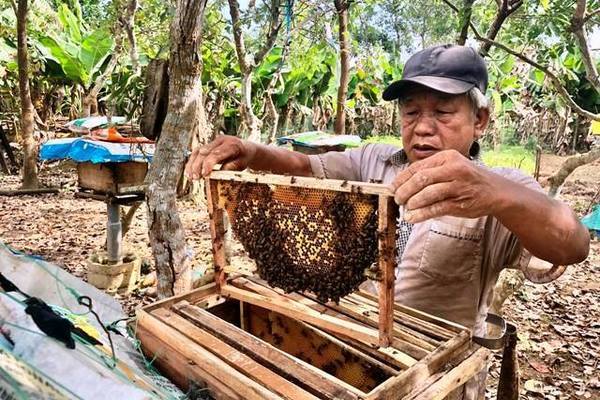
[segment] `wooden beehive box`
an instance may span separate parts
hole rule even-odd
[[[156,362],[162,372],[184,389],[195,383],[208,388],[214,397],[232,399],[440,399],[459,388],[485,366],[489,352],[472,347],[470,331],[463,327],[393,302],[395,254],[388,249],[394,248],[396,208],[390,196],[380,185],[326,181],[303,178],[223,172],[212,174],[206,185],[208,198],[215,267],[215,282],[186,294],[161,301],[137,311],[136,331],[145,353]],[[303,188],[334,190],[378,196],[378,214],[379,266],[382,273],[378,297],[359,291],[341,298],[339,303],[321,303],[311,294],[289,293],[273,288],[257,277],[227,276],[224,236],[223,208],[219,206],[217,185],[219,180],[230,182],[251,182],[273,186],[288,185]]]
[[[364,293],[356,293],[342,300],[339,305],[324,305],[300,294],[284,294],[267,286],[256,278],[232,277],[219,295],[215,282],[185,295],[167,299],[138,310],[136,332],[145,353],[163,373],[185,390],[193,384],[206,386],[216,399],[441,399],[462,385],[484,367],[489,353],[484,349],[474,350],[471,346],[469,331],[463,327],[397,304],[394,308],[393,340],[389,347],[383,349],[372,343],[378,340],[376,299]],[[291,309],[310,323],[294,317]]]
[[[148,168],[148,163],[144,162],[128,161],[130,162],[119,162],[97,163],[85,162],[77,164],[78,180],[78,185],[81,189],[92,190],[98,193],[107,194],[118,194],[125,188],[143,185]]]

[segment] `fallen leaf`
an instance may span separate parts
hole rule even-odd
[[[529,361],[530,366],[538,372],[544,374],[550,373],[551,371],[549,367],[545,364],[541,362],[533,361]]]

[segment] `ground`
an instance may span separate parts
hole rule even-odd
[[[589,258],[583,263],[570,267],[564,275],[555,282],[544,285],[527,284],[505,305],[505,316],[518,325],[520,340],[518,346],[523,398],[574,399],[600,399],[599,369],[600,364],[600,242],[594,238]],[[99,201],[75,198],[76,176],[73,164],[64,162],[46,165],[42,168],[41,179],[46,185],[62,187],[61,193],[54,195],[11,197],[0,197],[0,241],[20,251],[40,256],[85,279],[86,259],[105,243],[106,205]],[[182,219],[193,254],[197,279],[210,272],[211,256],[207,217],[204,205],[182,200],[179,204]],[[580,216],[584,215],[600,188],[600,162],[579,168],[568,180],[561,195]],[[143,206],[137,213],[131,228],[125,239],[127,245],[143,257],[148,270],[152,263],[151,252],[148,241],[145,210]],[[152,302],[155,291],[150,285],[129,296],[117,296],[130,314],[136,306]],[[547,155],[542,158],[542,178],[558,168],[564,158]],[[493,396],[497,377],[500,354],[496,354],[490,373],[488,395]],[[17,188],[19,177],[0,175],[0,188]],[[247,265],[239,249],[233,252],[237,265]]]

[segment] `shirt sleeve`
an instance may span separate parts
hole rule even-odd
[[[531,259],[531,253],[523,247],[517,236],[510,231],[495,218],[489,218],[487,224],[492,225],[486,229],[488,236],[488,247],[486,256],[494,269],[499,270],[506,268],[525,270]],[[525,187],[536,191],[543,192],[542,188],[536,180],[518,170],[503,168],[492,169],[492,171]]]
[[[385,159],[398,150],[395,146],[380,144],[367,144],[365,146],[343,152],[328,152],[323,154],[313,155],[309,155],[312,172],[314,177],[321,178],[355,181],[368,181],[369,177],[376,175],[379,170],[383,168],[383,163],[382,159]]]

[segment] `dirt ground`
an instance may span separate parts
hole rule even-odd
[[[591,254],[585,262],[570,267],[564,275],[556,281],[545,285],[526,284],[505,306],[505,316],[517,324],[519,331],[519,360],[521,367],[522,398],[571,399],[600,399],[600,242],[593,238]],[[85,279],[87,257],[102,247],[105,240],[106,218],[106,205],[99,201],[75,198],[76,178],[74,163],[63,162],[44,165],[40,177],[47,186],[57,186],[62,189],[59,194],[16,197],[0,197],[0,240],[15,249],[42,257]],[[183,201],[179,203],[181,216],[193,254],[195,275],[199,279],[210,274],[211,257],[207,215],[203,206],[194,204],[190,201]],[[600,162],[579,168],[569,179],[560,195],[582,217],[600,189]],[[148,240],[145,209],[143,205],[135,216],[132,226],[125,238],[125,243],[143,257],[143,271],[150,271],[152,263],[151,251]],[[132,313],[136,306],[154,301],[155,290],[152,286],[138,290],[130,296],[118,296],[127,312]],[[556,170],[564,158],[548,155],[543,157],[541,180],[551,172]],[[488,396],[494,399],[500,354],[496,354],[490,373]],[[17,188],[20,177],[0,175],[0,189]],[[250,267],[239,248],[232,253],[236,264]]]

